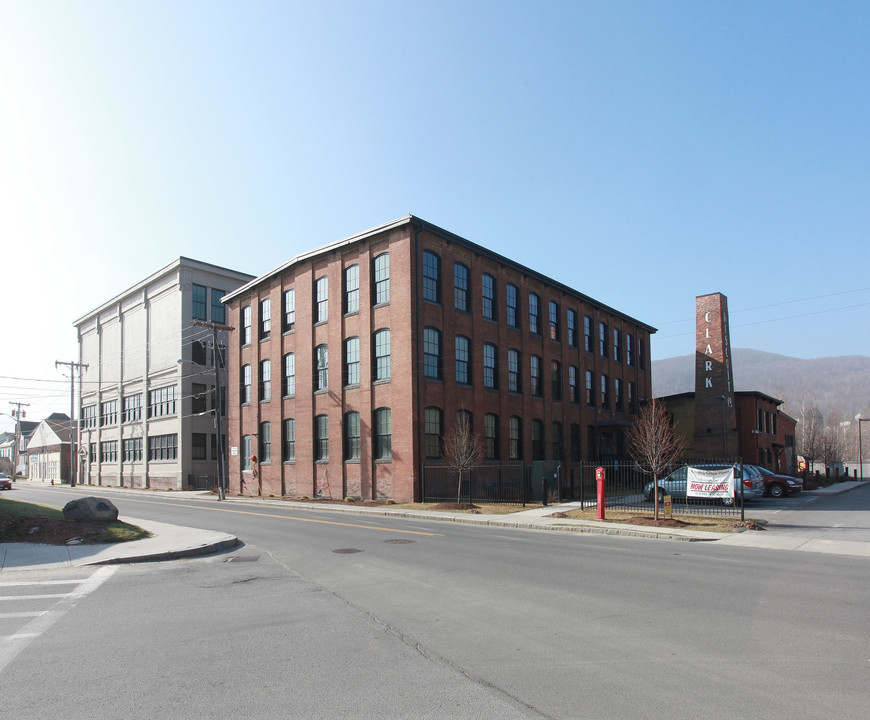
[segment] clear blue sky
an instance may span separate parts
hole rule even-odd
[[[266,2],[87,0],[74,1],[0,0],[0,237],[3,249],[3,311],[0,320],[0,413],[15,399],[33,402],[30,417],[69,409],[69,392],[62,379],[53,362],[77,357],[73,320],[182,254],[259,275],[300,252],[411,213],[499,252],[659,328],[650,348],[654,359],[693,352],[694,296],[719,291],[730,297],[732,345],[803,357],[870,353],[870,82],[870,2],[747,2],[470,2]]]

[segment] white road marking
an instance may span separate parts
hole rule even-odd
[[[37,637],[41,635],[75,606],[79,600],[95,590],[113,574],[118,570],[118,565],[102,566],[86,579],[79,581],[73,591],[65,595],[50,609],[42,612],[34,613],[2,613],[0,617],[32,617],[33,619],[25,625],[15,634],[0,638],[0,674],[9,663]]]

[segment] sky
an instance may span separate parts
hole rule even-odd
[[[297,254],[411,213],[549,276],[658,329],[650,344],[653,360],[694,352],[694,296],[720,291],[729,298],[732,345],[803,358],[870,354],[870,196],[870,2],[746,1],[388,1],[0,0],[0,293],[0,429],[9,429],[10,402],[27,402],[27,420],[70,410],[69,374],[54,363],[78,359],[75,320],[182,255],[260,276]]]

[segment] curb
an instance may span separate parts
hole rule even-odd
[[[132,556],[122,556],[89,562],[81,563],[80,566],[92,566],[150,562],[179,559],[189,557],[202,556],[234,548],[243,544],[236,536],[225,540],[206,544],[195,547],[178,550],[171,550],[148,554]]]

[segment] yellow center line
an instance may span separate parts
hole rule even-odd
[[[284,515],[240,510],[223,507],[202,507],[185,503],[177,503],[165,501],[152,501],[130,498],[125,496],[124,500],[129,502],[172,506],[214,511],[291,520],[297,521],[355,528],[405,534],[428,536],[445,536],[439,533],[419,531],[403,530],[393,528],[315,519]]]

